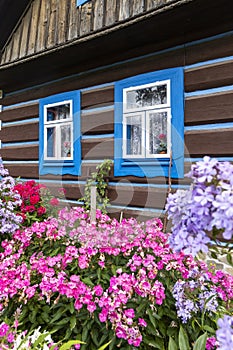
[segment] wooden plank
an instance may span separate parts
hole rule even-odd
[[[5,148],[5,147],[0,150],[1,155],[4,160],[37,160],[39,157],[39,151],[38,146],[26,146],[9,147]]]
[[[29,123],[27,124],[19,125],[8,127],[4,127],[0,132],[0,139],[4,142],[10,142],[31,141],[37,141],[39,136],[39,130],[38,123]]]
[[[110,133],[114,132],[114,110],[109,110],[111,111],[106,111],[98,113],[93,113],[85,115],[82,116],[81,125],[82,134],[97,134]]]
[[[233,77],[233,60],[229,61],[226,61],[202,67],[199,67],[186,70],[185,75],[185,91],[188,92],[197,90],[208,89],[217,87],[222,86],[232,85]]]
[[[213,156],[232,156],[233,152],[233,129],[224,129],[216,130],[212,130],[194,131],[190,131],[185,133],[185,143],[187,150],[191,156],[202,156],[206,155]]]
[[[115,23],[116,21],[117,2],[117,1],[118,0],[106,0],[105,18],[105,25],[108,26],[109,26]]]
[[[45,47],[47,39],[47,35],[48,17],[49,17],[48,12],[48,8],[49,2],[46,0],[41,0],[41,4],[39,16],[38,31],[37,35],[36,48],[36,53],[45,49]]]
[[[108,138],[104,139],[99,139],[82,140],[82,159],[86,160],[89,159],[93,160],[96,159],[107,159],[105,158],[113,159],[114,155],[113,146],[114,148],[113,139],[111,138]]]
[[[144,0],[133,0],[132,7],[132,16],[134,16],[140,14],[144,11]]]
[[[58,13],[57,0],[49,0],[50,2],[50,10],[49,21],[48,32],[47,43],[46,47],[49,48],[54,47],[57,43],[57,31],[58,33],[57,21]]]
[[[13,42],[12,52],[11,57],[11,61],[13,61],[17,59],[18,59],[19,55],[20,44],[21,38],[21,27],[19,27],[14,34],[12,39],[11,39]]]
[[[11,58],[12,50],[13,46],[13,42],[11,39],[10,41],[6,47],[5,52],[6,50],[5,58],[5,62],[3,63],[7,63],[10,62]]]
[[[38,28],[40,12],[40,7],[41,1],[39,0],[34,0],[32,3],[32,15],[30,24],[29,37],[27,54],[29,55],[35,53],[36,49],[36,45]]]
[[[131,14],[131,0],[121,0],[120,4],[119,15],[119,21],[121,21],[129,18]]]
[[[37,102],[36,104],[32,104],[24,106],[17,107],[10,109],[3,110],[1,113],[1,120],[4,122],[9,122],[22,120],[30,118],[38,117],[39,113],[39,106]]]
[[[15,178],[19,177],[29,179],[35,179],[39,178],[39,169],[37,164],[28,164],[24,163],[26,164],[6,164],[5,167],[9,170],[9,174],[13,177]]]
[[[69,21],[68,28],[68,40],[72,40],[76,38],[77,38],[78,29],[78,25],[79,21],[78,22],[79,16],[79,11],[77,8],[76,4],[76,0],[71,0],[70,11]]]
[[[101,89],[95,90],[89,90],[82,93],[81,100],[81,108],[84,109],[96,108],[98,107],[110,105],[114,103],[114,88],[115,87],[112,86]]]
[[[91,22],[92,6],[92,2],[89,1],[80,7],[81,15],[80,26],[79,31],[79,35],[82,36],[83,36],[90,33],[91,29]]]
[[[58,6],[59,6],[58,19],[58,42],[59,44],[64,43],[66,42],[67,38],[68,25],[67,24],[69,11],[70,5],[70,0],[62,0],[64,1],[59,1]]]
[[[28,47],[28,40],[30,27],[32,12],[32,6],[30,6],[22,21],[22,33],[20,49],[19,54],[19,58],[25,57],[27,53]]]
[[[233,91],[218,93],[212,95],[202,96],[187,98],[185,102],[185,124],[190,125],[207,123],[222,122],[229,122],[233,120]]]
[[[95,0],[93,6],[93,29],[94,31],[102,28],[103,27],[104,19],[104,0]]]

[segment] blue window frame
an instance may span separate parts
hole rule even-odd
[[[77,0],[77,6],[79,6],[89,1],[90,0]]]
[[[115,176],[123,176],[132,175],[142,177],[168,176],[169,174],[174,178],[182,178],[184,175],[184,81],[183,68],[172,68],[165,70],[148,73],[135,76],[119,81],[115,83],[115,133],[114,156],[114,172]]]
[[[40,175],[50,174],[61,175],[65,174],[80,175],[81,161],[81,146],[80,123],[80,91],[73,91],[54,95],[39,100],[39,140],[39,169]]]

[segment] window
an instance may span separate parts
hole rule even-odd
[[[78,91],[74,91],[51,96],[40,100],[40,174],[46,174],[50,173],[58,175],[67,174],[79,174],[79,169],[81,161],[80,127],[80,95]]]
[[[183,70],[180,68],[175,68],[162,71],[143,74],[122,80],[115,83],[115,160],[114,167],[116,176],[124,176],[129,175],[155,177],[156,176],[168,176],[170,163],[171,163],[171,177],[183,177],[184,148],[183,132],[184,134],[184,110],[183,101],[184,97],[183,76]]]
[[[79,6],[87,2],[88,1],[90,0],[77,0],[77,6]]]

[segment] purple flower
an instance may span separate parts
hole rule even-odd
[[[219,346],[218,345],[218,350],[228,350],[233,349],[233,317],[231,316],[225,315],[223,318],[218,320],[218,329],[216,332],[216,336]]]

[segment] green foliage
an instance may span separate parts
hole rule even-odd
[[[97,209],[101,209],[102,212],[105,213],[107,212],[106,209],[109,202],[109,199],[107,195],[107,179],[109,176],[112,164],[112,160],[105,159],[103,163],[102,163],[96,167],[96,171],[91,174],[91,178],[87,180],[84,191],[84,196],[79,200],[84,202],[84,207],[86,210],[90,210],[91,200],[91,186],[95,185],[96,187],[97,192],[96,197],[96,203]]]

